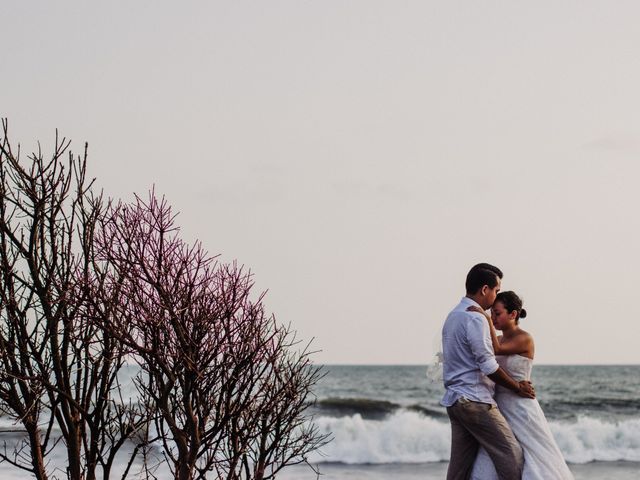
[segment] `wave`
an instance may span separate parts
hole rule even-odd
[[[315,415],[339,417],[351,416],[359,413],[365,419],[382,419],[402,409],[418,412],[436,418],[445,418],[446,414],[444,408],[430,408],[419,404],[404,406],[388,401],[363,398],[335,398],[318,399],[313,405]]]
[[[571,463],[586,463],[594,461],[640,461],[640,419],[636,418],[617,422],[606,422],[600,419],[583,416],[575,422],[568,423],[550,422],[550,428],[566,460]]]
[[[315,414],[320,416],[343,417],[359,414],[366,419],[370,419],[381,420],[394,413],[400,410],[407,410],[420,413],[435,418],[446,418],[447,416],[445,409],[438,406],[432,408],[422,405],[402,405],[384,400],[373,400],[369,398],[336,398],[317,400],[313,405],[313,410]]]
[[[382,418],[392,413],[401,408],[399,404],[387,401],[362,398],[326,398],[328,399],[317,400],[313,406],[314,410],[322,415],[341,417],[359,414],[364,418]]]
[[[347,397],[330,397],[317,400],[311,407],[314,414],[320,416],[344,417],[359,414],[365,419],[381,420],[390,415],[402,410],[414,411],[438,419],[447,419],[446,410],[435,403],[433,404],[417,403],[409,405],[405,402],[402,404],[387,400],[369,398]],[[575,399],[541,400],[540,404],[548,418],[553,421],[576,421],[580,416],[594,417],[608,420],[640,417],[640,400],[623,398],[607,397],[593,397],[586,396]]]
[[[333,440],[310,458],[314,462],[337,462],[351,464],[392,463],[417,463],[445,461],[449,459],[450,429],[449,424],[423,415],[417,412],[399,411],[381,421],[363,419],[360,414],[341,418],[329,417],[319,417],[314,420],[321,431],[332,434]]]
[[[360,414],[340,417],[319,417],[314,420],[321,430],[332,435],[333,441],[314,454],[311,459],[315,463],[373,464],[394,463],[424,463],[448,461],[450,450],[450,427],[448,421],[438,420],[415,411],[397,410],[383,420],[364,419]],[[550,427],[565,458],[570,463],[586,463],[594,461],[640,461],[640,418],[611,423],[588,417],[581,417],[574,422],[551,422]]]

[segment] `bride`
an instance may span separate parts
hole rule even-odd
[[[541,407],[536,399],[523,398],[496,384],[495,399],[501,412],[509,424],[524,452],[525,461],[522,480],[572,480],[573,478],[553,437]],[[526,310],[522,308],[522,301],[513,291],[499,292],[491,311],[491,318],[478,307],[473,306],[468,309],[486,315],[489,325],[494,349],[498,363],[516,380],[530,380],[534,351],[534,342],[532,336],[520,328],[518,321],[526,316]],[[499,479],[495,468],[486,450],[481,448],[478,453],[470,480],[486,480]],[[503,331],[501,337],[496,336],[496,329]]]

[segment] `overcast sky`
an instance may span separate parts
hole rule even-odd
[[[1,9],[0,116],[9,118],[13,138],[31,152],[39,139],[47,150],[57,127],[78,153],[89,142],[89,169],[107,195],[128,199],[155,186],[181,214],[178,219],[188,240],[199,238],[210,251],[251,267],[259,290],[268,289],[267,307],[321,350],[314,359],[329,363],[427,363],[444,317],[463,295],[465,274],[473,264],[486,260],[504,269],[503,288],[522,294],[529,314],[521,325],[536,337],[537,363],[640,363],[640,284],[640,35],[638,2],[574,1],[288,1],[169,2],[165,1],[53,2],[3,2]]]

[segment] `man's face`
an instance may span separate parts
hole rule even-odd
[[[485,294],[484,298],[486,304],[481,306],[486,309],[490,308],[494,303],[499,292],[501,287],[501,279],[497,276],[497,285],[493,288],[488,287],[490,286],[483,287],[485,290]]]

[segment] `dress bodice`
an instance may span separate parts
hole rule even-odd
[[[556,443],[543,412],[537,400],[521,397],[514,392],[497,385],[495,398],[500,411],[509,424],[513,432],[523,449],[525,461],[522,480],[573,480],[573,475],[567,466],[562,454]],[[514,354],[510,355],[496,355],[496,361],[515,381],[530,380],[533,361],[521,355]],[[486,450],[481,448],[476,460],[470,480],[498,480],[498,476],[493,463]]]
[[[526,380],[530,380],[533,362],[532,359],[516,354],[510,355],[497,355],[496,359],[499,365],[516,381]]]

